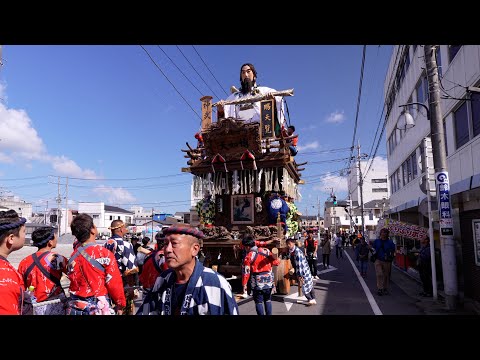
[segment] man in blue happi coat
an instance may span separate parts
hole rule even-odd
[[[196,257],[200,249],[200,239],[204,238],[203,232],[189,225],[177,224],[162,231],[166,235],[164,249],[165,258],[169,269],[160,274],[155,283],[151,292],[147,295],[136,315],[238,315],[238,307],[234,298],[230,285],[224,277],[211,269],[204,267]]]

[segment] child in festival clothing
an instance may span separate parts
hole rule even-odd
[[[24,283],[21,275],[10,263],[7,259],[11,252],[21,249],[25,242],[25,225],[26,219],[20,216],[12,209],[7,211],[0,211],[0,282],[3,286],[0,286],[0,315],[21,315],[24,309],[25,302],[26,298],[26,294],[24,290]]]

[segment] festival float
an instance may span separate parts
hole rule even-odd
[[[202,97],[202,120],[201,131],[196,134],[197,146],[193,147],[187,142],[188,149],[182,149],[188,159],[187,166],[181,170],[193,174],[192,194],[194,199],[201,199],[196,203],[194,215],[198,215],[198,226],[206,234],[202,246],[205,266],[213,268],[230,280],[241,278],[241,263],[243,258],[241,242],[244,236],[250,235],[256,240],[271,241],[268,247],[281,258],[285,257],[286,237],[293,237],[298,230],[298,212],[294,202],[302,197],[298,187],[305,182],[301,178],[302,164],[298,164],[290,153],[288,145],[277,118],[274,100],[264,100],[262,94],[248,99],[235,100],[224,103],[225,105],[261,101],[261,112],[260,121],[247,122],[236,118],[225,118],[221,108],[217,107],[217,121],[212,120],[212,108],[218,104],[212,104],[212,96]],[[277,293],[288,294],[290,285],[287,275],[291,267],[289,259],[282,259],[280,264],[274,272],[277,279]],[[293,96],[293,89],[273,93],[274,96]]]

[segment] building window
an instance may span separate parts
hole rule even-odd
[[[474,137],[480,134],[480,94],[478,93],[473,93],[471,96],[472,117],[473,129],[473,137]]]
[[[371,182],[374,183],[386,183],[387,181],[386,177],[385,179],[372,179]]]
[[[414,151],[411,155],[410,160],[412,176],[412,180],[416,178],[417,176],[417,166],[416,151]]]
[[[408,162],[406,161],[402,163],[403,179],[403,186],[405,186],[410,181],[409,179],[409,175]]]
[[[374,188],[373,187],[372,192],[388,192],[388,189],[386,188]]]
[[[113,216],[111,214],[109,218],[111,220],[113,220]]]
[[[458,52],[462,46],[463,45],[449,45],[449,53],[450,63],[451,63]]]
[[[456,144],[456,148],[458,149],[469,141],[468,117],[467,110],[467,102],[464,102],[454,113],[455,132]]]
[[[421,103],[423,104],[428,98],[428,83],[426,75],[422,73],[421,77],[417,84],[416,88],[417,100],[416,102]],[[420,111],[420,105],[417,105],[417,111]]]
[[[93,214],[92,217],[94,219],[99,219],[99,215],[97,214]]]
[[[396,172],[397,189],[397,191],[401,189],[402,188],[401,179],[402,181],[400,173],[401,172],[401,168],[398,168]]]

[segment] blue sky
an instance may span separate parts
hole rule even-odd
[[[320,200],[321,213],[332,186],[340,199],[346,196],[346,180],[334,172],[347,166],[345,161],[318,163],[313,162],[349,157],[349,151],[329,153],[325,150],[351,147],[352,142],[362,57],[362,45],[255,46],[243,45],[192,45],[144,46],[159,68],[140,46],[83,45],[27,46],[3,45],[0,72],[0,192],[17,195],[34,205],[34,210],[40,211],[57,196],[57,176],[61,176],[60,196],[65,197],[65,181],[69,177],[68,197],[70,206],[83,201],[101,201],[126,208],[136,204],[160,212],[188,211],[189,206],[191,175],[180,171],[187,164],[180,149],[186,148],[185,142],[197,144],[193,136],[200,127],[200,97],[206,95],[226,99],[231,85],[239,86],[239,69],[243,63],[252,62],[258,71],[257,84],[281,90],[294,88],[294,96],[287,98],[291,124],[295,125],[299,136],[299,152],[297,162],[310,161],[302,175],[306,182],[301,188],[303,199],[296,203],[302,212],[316,213],[317,196]],[[363,153],[370,153],[383,105],[383,84],[393,46],[368,45],[366,53],[364,78],[356,138],[360,140]],[[385,158],[385,135],[376,154]],[[181,74],[177,66],[196,87]]]

